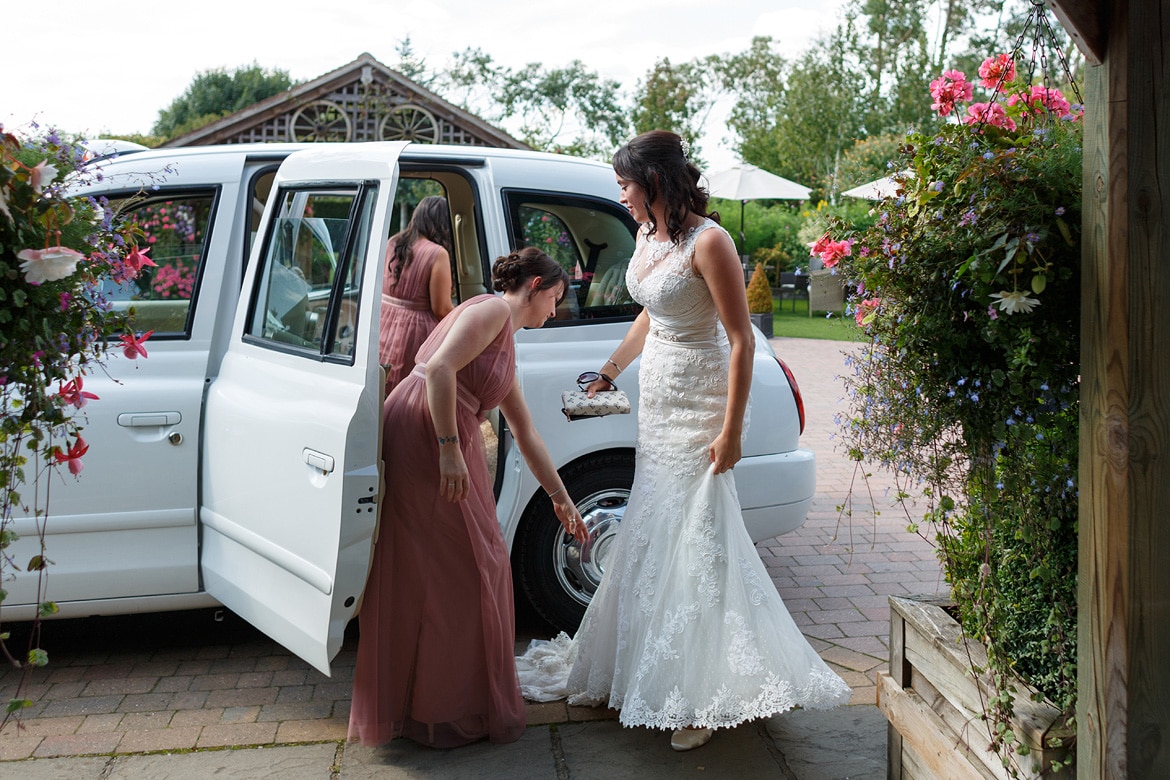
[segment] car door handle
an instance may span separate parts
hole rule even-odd
[[[180,413],[176,411],[162,412],[121,413],[116,420],[121,427],[163,427],[178,424],[182,418]]]
[[[306,447],[303,451],[303,458],[305,463],[321,471],[326,474],[330,473],[334,470],[335,462],[333,457]]]

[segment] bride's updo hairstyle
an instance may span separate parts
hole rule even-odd
[[[525,288],[532,278],[539,277],[541,281],[537,289],[544,290],[551,288],[558,284],[562,284],[562,291],[558,299],[558,304],[563,300],[568,289],[570,280],[566,271],[555,261],[545,253],[534,247],[526,247],[496,259],[492,267],[493,289],[499,292],[512,292]],[[531,290],[527,295],[531,298]]]
[[[651,204],[660,197],[665,210],[668,235],[676,245],[681,239],[688,211],[719,221],[718,212],[707,212],[709,193],[698,185],[701,173],[697,167],[688,160],[681,137],[670,131],[654,130],[639,135],[617,150],[613,157],[613,167],[618,176],[639,186],[644,194],[643,208],[649,216],[649,230],[652,235],[657,229],[657,223],[651,211]]]

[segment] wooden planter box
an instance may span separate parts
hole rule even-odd
[[[937,777],[958,780],[1010,779],[999,755],[989,750],[988,723],[982,719],[989,688],[986,678],[973,675],[972,666],[985,667],[988,659],[983,645],[963,639],[959,625],[942,607],[948,602],[940,597],[890,597],[890,672],[878,674],[878,705],[889,722],[888,747],[888,779],[893,780],[930,780]],[[1022,685],[1016,690],[1012,727],[1019,739],[1033,749],[1027,756],[1016,756],[1021,778],[1073,778],[1073,771],[1051,772],[1051,761],[1064,759],[1075,751],[1075,747],[1050,747],[1068,734],[1059,710],[1047,702],[1033,702]]]

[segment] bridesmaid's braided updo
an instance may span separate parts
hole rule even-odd
[[[544,290],[551,288],[558,284],[562,285],[562,291],[557,303],[562,300],[569,287],[569,276],[561,266],[545,253],[534,247],[526,247],[496,259],[492,269],[493,289],[498,292],[512,292],[524,288],[533,277],[539,277],[541,281],[537,289]]]

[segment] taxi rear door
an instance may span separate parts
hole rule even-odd
[[[207,392],[201,463],[201,572],[206,592],[326,675],[342,643],[345,626],[357,609],[368,571],[377,521],[380,490],[381,382],[378,358],[378,320],[384,257],[402,142],[333,145],[296,152],[282,162],[255,241],[223,366]]]

